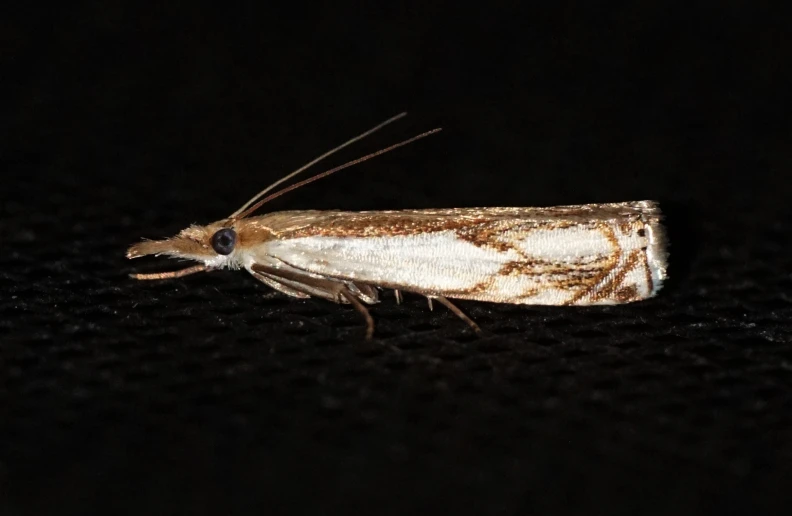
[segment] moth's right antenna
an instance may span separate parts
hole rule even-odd
[[[246,217],[266,203],[288,192],[328,176],[334,173],[357,164],[363,162],[411,143],[415,141],[436,133],[442,130],[442,128],[436,128],[380,150],[351,161],[327,171],[320,173],[294,184],[290,185],[279,190],[260,200],[247,209],[231,218],[235,220]]]
[[[323,154],[310,162],[291,173],[285,176],[258,193],[241,207],[229,216],[230,219],[236,219],[241,218],[239,215],[244,212],[263,195],[282,183],[288,180],[338,151],[368,136],[387,125],[404,117],[407,113],[403,112],[385,121],[378,125]]]

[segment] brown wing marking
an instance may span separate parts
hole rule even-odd
[[[635,250],[626,258],[624,265],[620,268],[609,282],[601,288],[591,293],[591,300],[595,301],[612,297],[620,300],[616,293],[620,286],[621,287],[626,275],[634,269],[638,263],[641,257],[641,250]]]
[[[533,221],[522,219],[511,220],[497,219],[495,220],[471,221],[466,225],[453,229],[459,238],[479,247],[487,247],[503,252],[511,250],[516,252],[527,261],[531,260],[515,243],[523,240],[530,232],[543,229],[566,229],[580,224],[572,221],[555,220]],[[504,239],[499,238],[506,233],[510,234],[508,238]]]
[[[246,224],[266,231],[276,238],[292,238],[316,236],[361,237],[409,235],[448,230],[459,231],[472,241],[487,245],[493,241],[484,233],[505,227],[509,229],[521,226],[527,229],[551,226],[559,229],[587,223],[618,223],[624,231],[638,219],[652,213],[654,204],[645,207],[646,202],[626,202],[538,208],[506,208],[500,207],[356,212],[332,211],[293,211],[277,212],[244,220]]]
[[[332,212],[321,215],[314,215],[311,223],[305,215],[295,216],[295,221],[288,226],[282,221],[283,215],[277,214],[270,215],[267,222],[278,229],[271,229],[279,238],[296,238],[317,236],[336,237],[356,237],[403,236],[446,231],[454,231],[459,238],[480,247],[489,247],[501,251],[512,250],[521,251],[510,242],[519,240],[531,231],[544,228],[561,229],[578,225],[581,221],[565,220],[534,220],[526,218],[503,218],[502,210],[459,210],[465,214],[443,213],[436,214],[404,211],[400,212],[362,212],[356,213]],[[511,233],[507,239],[499,239],[500,235]]]
[[[500,221],[487,221],[456,228],[454,230],[458,238],[479,247],[485,247],[494,249],[503,252],[513,250],[520,252],[512,242],[501,240],[498,237],[516,225],[513,222],[504,224]],[[518,221],[523,223],[525,221]]]
[[[409,213],[395,212],[372,212],[346,213],[342,212],[337,214],[329,214],[316,223],[292,227],[278,233],[289,238],[295,238],[316,236],[355,237],[403,236],[459,229],[491,221],[489,217],[481,216],[473,218],[439,217],[432,218]]]
[[[606,225],[600,225],[599,229],[612,245],[614,251],[610,256],[607,264],[600,274],[591,279],[587,286],[582,289],[563,304],[568,305],[573,305],[582,299],[588,296],[594,296],[597,285],[608,277],[618,266],[622,258],[623,253],[616,236],[612,228]]]
[[[443,291],[443,295],[453,298],[464,298],[469,296],[472,294],[476,294],[485,292],[492,287],[495,277],[490,277],[468,288],[452,290],[448,289]],[[412,292],[437,298],[439,294],[428,292],[430,291],[411,290]]]
[[[522,241],[530,232],[543,229],[566,229],[579,225],[580,221],[562,220],[528,221],[524,220],[501,220],[475,221],[469,225],[454,229],[458,237],[479,247],[488,247],[502,252],[515,251],[522,259],[506,262],[496,274],[500,276],[519,275],[543,275],[553,272],[563,274],[568,278],[554,282],[555,287],[567,289],[586,287],[592,288],[609,274],[618,262],[618,257],[608,259],[608,270],[604,275],[595,273],[603,268],[599,265],[587,274],[582,264],[574,269],[565,264],[537,259],[525,253],[516,243]],[[482,293],[492,287],[495,281],[495,275],[458,294]],[[619,250],[618,242],[611,228],[603,224],[596,224],[616,250]],[[520,299],[533,297],[541,291],[537,288],[529,288],[519,296]],[[508,239],[499,238],[508,233]],[[446,293],[452,297],[456,293]]]
[[[624,287],[620,289],[614,293],[614,297],[621,303],[625,303],[636,300],[638,296],[638,292],[635,285],[629,285],[631,286]]]

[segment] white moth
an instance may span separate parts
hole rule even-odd
[[[131,275],[142,280],[174,278],[212,269],[245,269],[264,284],[296,298],[318,297],[339,303],[352,304],[367,320],[367,339],[373,335],[374,323],[364,304],[378,303],[378,289],[394,289],[399,302],[403,291],[417,293],[441,302],[479,333],[479,327],[446,298],[518,304],[563,305],[622,304],[655,296],[666,278],[666,244],[660,210],[654,201],[646,201],[539,208],[472,208],[355,212],[333,211],[286,211],[257,216],[249,216],[264,203],[298,187],[438,131],[433,130],[285,188],[261,199],[265,193],[331,154],[405,115],[400,114],[321,156],[265,189],[227,218],[204,226],[191,226],[174,237],[159,241],[144,241],[129,247],[127,258],[158,255],[194,260],[200,264],[180,271]]]

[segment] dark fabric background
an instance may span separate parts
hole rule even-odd
[[[359,510],[369,514],[750,514],[781,509],[790,499],[792,444],[792,233],[789,17],[747,2],[592,2],[545,7],[499,3],[470,8],[457,3],[297,4],[280,9],[251,3],[150,5],[142,2],[98,1],[37,7],[25,2],[5,7],[0,23],[0,247],[0,514],[349,514]],[[318,154],[404,109],[411,117],[330,159],[325,168],[439,125],[443,133],[278,199],[267,210],[525,206],[658,199],[668,215],[673,278],[658,298],[630,306],[581,309],[458,303],[489,332],[477,340],[455,316],[412,295],[399,307],[388,293],[376,308],[377,340],[364,342],[362,320],[354,310],[318,300],[297,301],[274,293],[245,273],[225,271],[158,283],[136,283],[126,274],[173,269],[179,264],[155,259],[128,262],[123,255],[128,244],[224,217],[262,187]]]

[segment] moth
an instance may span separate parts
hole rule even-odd
[[[200,272],[226,268],[247,270],[253,277],[277,291],[296,298],[316,297],[355,307],[366,320],[366,339],[373,336],[374,322],[365,305],[378,304],[381,289],[393,289],[398,303],[402,292],[413,292],[442,303],[479,333],[481,328],[447,298],[503,303],[549,305],[611,305],[644,300],[657,294],[667,276],[667,252],[661,212],[656,202],[644,201],[535,208],[474,208],[352,212],[342,211],[284,211],[252,216],[260,206],[289,191],[439,131],[432,130],[263,196],[279,185],[332,154],[406,115],[402,113],[342,144],[265,188],[230,216],[204,226],[194,225],[165,240],[139,242],[127,249],[127,258],[161,255],[198,262],[195,266],[171,272],[130,275],[139,281],[176,278]]]

